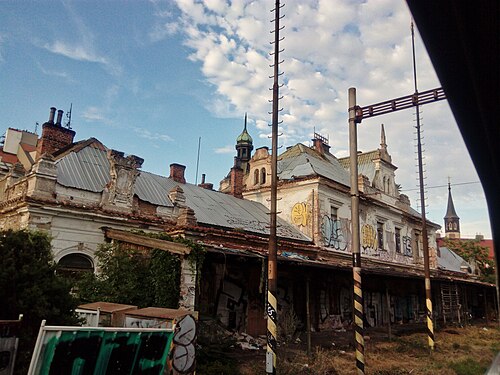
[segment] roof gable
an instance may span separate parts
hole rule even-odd
[[[289,180],[304,177],[320,176],[342,184],[346,186],[350,186],[348,173],[342,166],[336,157],[328,153],[322,154],[302,144],[297,144],[286,151],[279,157],[278,166],[278,176],[280,180]]]

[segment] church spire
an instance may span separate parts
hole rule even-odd
[[[253,140],[247,130],[247,113],[245,113],[244,124],[244,128],[241,134],[237,137],[236,142],[237,157],[238,157],[240,161],[245,162],[249,161],[251,157],[251,153],[253,149]]]
[[[446,214],[444,218],[445,228],[445,236],[449,238],[460,238],[460,233],[459,218],[455,210],[455,209],[451,192],[451,185],[448,181],[448,202]]]
[[[382,149],[387,149],[386,137],[385,133],[384,124],[381,124],[381,141],[380,145]]]

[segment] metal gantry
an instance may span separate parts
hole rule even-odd
[[[361,274],[360,232],[359,213],[359,199],[357,149],[357,125],[364,119],[414,107],[418,110],[420,105],[431,103],[446,99],[443,89],[437,88],[419,93],[416,89],[414,94],[362,107],[356,104],[356,88],[349,88],[348,94],[349,100],[349,137],[350,165],[352,240],[353,273],[354,289],[354,310],[356,353],[356,365],[359,374],[365,374],[363,326],[363,304]],[[434,341],[432,321],[432,308],[430,282],[429,255],[427,232],[425,222],[425,198],[423,184],[422,151],[421,146],[419,117],[417,118],[419,173],[423,228],[422,232],[423,242],[424,264],[428,331],[430,349],[434,349]]]

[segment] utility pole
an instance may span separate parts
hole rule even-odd
[[[274,50],[270,55],[274,55],[273,71],[272,104],[272,149],[271,168],[270,227],[268,257],[268,268],[267,319],[267,337],[266,370],[266,374],[276,374],[276,366],[277,358],[276,354],[277,348],[277,285],[277,236],[276,232],[277,226],[277,162],[278,140],[278,114],[280,110],[278,106],[279,96],[279,84],[278,79],[280,75],[279,70],[280,61],[279,56],[280,51],[279,47],[280,39],[279,32],[283,27],[280,28],[280,1],[276,0],[274,10],[275,14],[274,21],[274,30],[270,32],[274,34]]]
[[[417,147],[419,179],[419,183],[421,207],[422,229],[423,252],[424,258],[424,267],[425,289],[426,296],[427,328],[429,350],[434,351],[434,339],[433,318],[432,301],[430,275],[429,252],[426,215],[425,198],[422,155],[421,132],[419,106],[418,101],[415,103],[416,117]],[[411,22],[412,48],[413,66],[415,97],[419,97],[418,96],[416,65],[414,31],[413,22]]]
[[[363,312],[361,281],[361,264],[359,230],[359,199],[357,157],[357,130],[356,125],[361,123],[363,119],[385,114],[413,107],[418,111],[420,105],[431,103],[446,99],[443,89],[439,88],[428,90],[420,93],[416,90],[413,94],[362,107],[356,105],[356,88],[349,88],[349,127],[350,161],[351,205],[352,239],[354,294],[354,310],[356,327],[356,363],[359,374],[364,374],[364,348],[362,316]],[[426,295],[428,338],[430,350],[434,350],[434,341],[432,321],[432,308],[430,282],[429,254],[425,213],[425,202],[422,203],[422,228],[424,263],[424,271]],[[420,191],[421,201],[426,202],[423,188],[423,178],[422,155],[420,135],[420,124],[418,114],[417,117],[418,148]],[[357,322],[360,316],[361,322]]]
[[[349,88],[348,94],[349,128],[350,171],[350,179],[352,238],[353,279],[354,289],[354,312],[355,334],[356,364],[358,374],[365,374],[363,322],[363,302],[361,278],[360,228],[359,215],[359,197],[358,174],[357,149],[357,121],[359,124],[362,120],[356,118],[356,88]]]

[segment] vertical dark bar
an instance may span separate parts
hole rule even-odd
[[[350,160],[350,179],[352,238],[352,242],[354,297],[353,306],[355,329],[356,363],[358,374],[365,374],[363,323],[363,302],[361,278],[360,228],[359,215],[359,198],[358,175],[357,148],[356,100],[356,88],[349,88],[348,95],[349,100],[348,104],[349,116],[349,138]]]
[[[279,39],[280,1],[276,0],[275,4],[274,35],[274,67],[273,71],[274,77],[273,81],[272,118],[272,147],[271,170],[271,193],[270,226],[270,230],[268,254],[268,302],[267,311],[268,315],[267,324],[267,345],[266,372],[272,374],[276,374],[276,364],[277,360],[276,356],[277,342],[277,236],[276,232],[277,214],[277,170],[278,130],[278,111],[279,89],[278,79],[279,75]],[[272,366],[268,363],[272,360]]]
[[[433,319],[430,274],[429,253],[425,202],[425,199],[422,153],[420,120],[418,98],[417,77],[415,52],[414,33],[413,22],[411,23],[412,43],[413,69],[414,77],[415,96],[417,99],[415,106],[416,114],[417,149],[418,161],[419,183],[421,207],[422,227],[422,238],[423,244],[424,266],[425,288],[426,297],[428,345],[432,352],[434,349],[434,338]]]

